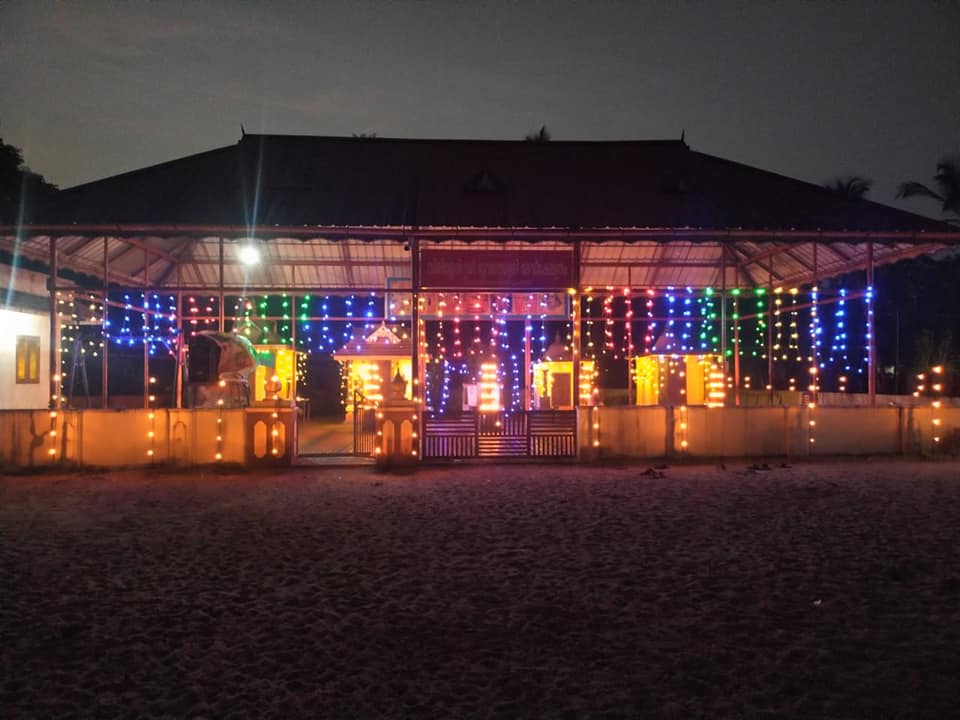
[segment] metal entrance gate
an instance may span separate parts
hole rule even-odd
[[[513,413],[467,413],[457,416],[426,416],[424,420],[423,459],[488,458],[574,458],[577,454],[577,411],[539,410]]]
[[[361,393],[355,391],[353,407],[354,441],[354,456],[369,457],[374,455],[377,427],[376,408],[374,404],[366,399]]]

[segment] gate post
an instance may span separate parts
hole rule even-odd
[[[425,423],[418,422],[423,416],[424,407],[422,400],[424,394],[421,386],[420,369],[420,315],[419,309],[421,277],[421,260],[419,250],[419,238],[414,234],[410,240],[409,244],[411,255],[411,282],[412,288],[411,303],[411,397],[414,403],[414,422],[413,451],[416,458],[422,457],[422,434],[421,429]]]
[[[572,322],[572,349],[571,356],[572,360],[573,406],[575,411],[574,440],[577,461],[581,459],[581,448],[579,427],[580,423],[580,367],[581,363],[580,350],[580,320],[581,298],[580,294],[581,280],[581,242],[578,238],[573,243],[573,287],[569,290],[572,304],[571,318]]]
[[[295,462],[297,425],[297,412],[295,407],[279,405],[275,407],[248,407],[243,410],[247,446],[246,457],[248,465],[289,465]]]
[[[410,466],[420,461],[418,423],[420,415],[418,403],[404,398],[407,381],[400,376],[399,371],[389,386],[389,393],[377,410],[377,425],[380,444],[375,451],[376,465],[381,468]]]

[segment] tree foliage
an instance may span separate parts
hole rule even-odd
[[[838,194],[848,198],[863,198],[868,194],[872,186],[872,180],[867,178],[855,175],[848,176],[839,176],[829,181],[824,183],[824,187]]]
[[[526,135],[524,139],[529,142],[548,142],[552,139],[550,133],[544,124],[537,132]]]
[[[960,222],[960,156],[945,156],[936,166],[936,173],[933,177],[933,187],[914,181],[905,182],[900,185],[897,198],[924,197],[937,201],[941,206],[941,210],[944,214],[953,216],[947,219],[952,222]]]
[[[48,198],[57,192],[56,186],[46,181],[42,175],[34,172],[25,164],[20,148],[6,143],[0,137],[0,224],[13,224],[17,222],[26,208],[31,204]]]
[[[885,391],[912,392],[916,373],[928,371],[932,365],[945,365],[948,371],[945,380],[953,393],[960,378],[960,335],[957,331],[960,326],[960,255],[941,254],[935,257],[921,257],[877,268],[876,285],[879,289],[876,302],[878,356],[882,365],[892,365],[898,357],[901,372],[898,386]]]

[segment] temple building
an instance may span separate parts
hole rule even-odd
[[[682,140],[608,142],[431,140],[246,135],[232,145],[63,190],[49,205],[24,208],[20,221],[0,217],[0,260],[9,291],[2,321],[7,329],[0,353],[0,464],[287,463],[347,455],[383,461],[403,455],[407,462],[500,458],[652,457],[936,451],[949,444],[960,426],[960,408],[950,399],[949,368],[933,368],[916,396],[884,396],[878,389],[877,335],[889,332],[875,312],[877,267],[936,253],[960,241],[954,226],[693,150]]]

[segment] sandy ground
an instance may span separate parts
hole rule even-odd
[[[412,718],[956,718],[960,698],[960,463],[865,461],[749,471],[745,465],[668,468],[663,479],[643,474],[645,466],[622,468],[535,466],[431,468],[400,478],[360,469],[297,469],[275,475],[147,472],[3,478],[0,484],[0,709],[3,717]]]

